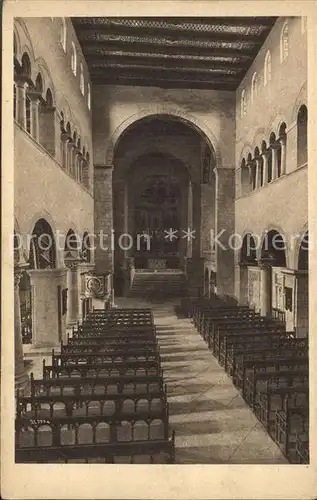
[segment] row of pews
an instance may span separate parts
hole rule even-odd
[[[174,463],[175,441],[174,431],[169,436],[169,411],[153,317],[151,309],[115,309],[106,311],[95,309],[88,315],[83,324],[74,329],[66,344],[62,344],[60,354],[53,352],[51,364],[47,365],[44,359],[42,379],[35,379],[32,373],[30,395],[17,395],[15,429],[15,443],[16,463]]]
[[[192,319],[195,326],[220,364],[232,379],[234,384],[241,393],[269,434],[278,445],[290,463],[309,464],[309,379],[308,338],[296,338],[294,332],[286,332],[285,321],[275,318],[263,317],[247,306],[239,306],[235,303],[215,297],[209,299],[203,297],[196,300],[184,299],[181,306],[184,314]]]

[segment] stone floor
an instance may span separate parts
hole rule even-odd
[[[183,464],[283,464],[288,463],[278,447],[268,435],[232,383],[230,379],[211,354],[189,319],[178,317],[175,312],[176,301],[150,303],[136,299],[119,299],[116,304],[120,307],[152,307],[154,315],[164,372],[164,377],[167,387],[170,410],[170,427],[176,431],[176,463]]]

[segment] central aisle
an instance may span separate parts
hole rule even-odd
[[[288,463],[278,447],[267,434],[239,393],[233,385],[231,380],[217,362],[188,318],[177,318],[175,311],[176,300],[163,303],[150,303],[136,299],[116,299],[117,307],[151,307],[154,314],[164,373],[164,380],[168,387],[168,398],[170,409],[170,427],[176,432],[176,464],[283,464]]]

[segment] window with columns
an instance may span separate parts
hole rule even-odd
[[[264,66],[264,85],[266,86],[271,80],[272,75],[271,60],[271,54],[269,50],[266,53],[265,57]]]
[[[88,109],[91,110],[91,87],[89,83],[88,82],[87,91],[87,101]]]
[[[302,105],[298,111],[297,120],[297,166],[301,166],[307,163],[308,159],[307,144],[307,133],[308,113],[306,105]]]
[[[281,31],[280,42],[280,61],[282,62],[288,57],[289,51],[289,35],[288,24],[286,21],[283,26]]]
[[[71,49],[71,68],[74,75],[76,76],[77,72],[77,53],[76,48],[74,42],[72,42]]]
[[[251,86],[251,103],[253,103],[257,95],[258,87],[258,80],[257,73],[255,72],[252,77]]]
[[[66,52],[67,46],[67,31],[66,22],[64,18],[61,18],[61,23],[60,38],[60,42],[64,51],[65,52]]]
[[[84,72],[83,65],[84,64],[80,63],[80,90],[83,96],[85,92],[84,77]]]
[[[244,88],[241,93],[241,105],[240,103],[241,109],[241,117],[244,117],[246,113],[246,91]]]

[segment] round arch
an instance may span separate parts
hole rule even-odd
[[[286,234],[276,226],[267,230],[266,230],[261,239],[260,253],[259,258],[272,258],[272,264],[281,267],[288,267],[289,263],[289,258],[287,244],[284,234]]]
[[[297,117],[299,110],[300,109],[302,105],[304,105],[308,108],[307,97],[307,82],[305,82],[301,88],[298,94],[294,104],[291,117],[292,123],[297,122]]]
[[[41,218],[36,221],[32,231],[32,237],[30,244],[29,262],[32,269],[52,269],[56,267],[57,258],[55,237],[52,228],[46,219]]]
[[[106,156],[105,160],[107,165],[112,165],[114,160],[116,146],[121,136],[126,129],[135,123],[145,118],[155,117],[159,117],[163,115],[178,119],[193,129],[198,133],[205,138],[210,147],[214,149],[216,158],[217,166],[221,168],[222,164],[221,155],[216,137],[206,124],[206,123],[192,115],[190,115],[176,108],[163,106],[153,106],[153,108],[141,110],[127,118],[116,128],[107,142],[106,147]]]

